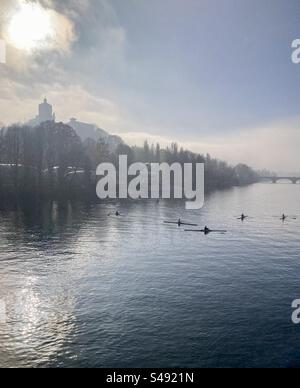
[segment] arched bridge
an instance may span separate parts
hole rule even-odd
[[[271,182],[275,184],[279,182],[280,181],[289,181],[293,184],[297,184],[299,182],[300,184],[300,177],[284,176],[275,176],[273,177],[260,177],[260,181],[265,182]]]

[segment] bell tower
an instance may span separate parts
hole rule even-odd
[[[48,121],[55,121],[55,114],[53,113],[53,109],[52,105],[49,104],[46,98],[45,98],[43,102],[39,106],[39,112],[38,119],[40,123],[42,123]]]

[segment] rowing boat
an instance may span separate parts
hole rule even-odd
[[[207,230],[203,229],[199,230],[193,229],[195,230],[191,229],[185,229],[185,232],[190,232],[205,233],[227,233],[227,230],[209,230],[211,229]]]

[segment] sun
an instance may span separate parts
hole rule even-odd
[[[26,3],[22,1],[16,12],[11,19],[8,26],[8,36],[12,45],[19,49],[29,51],[47,45],[47,42],[52,38],[54,33],[50,14],[42,7],[36,3]]]

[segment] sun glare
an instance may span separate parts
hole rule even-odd
[[[31,4],[22,2],[15,14],[13,15],[8,27],[8,33],[10,41],[16,48],[30,51],[36,48],[45,46],[48,40],[53,36],[53,31],[51,17],[47,11],[39,5],[31,3]]]

